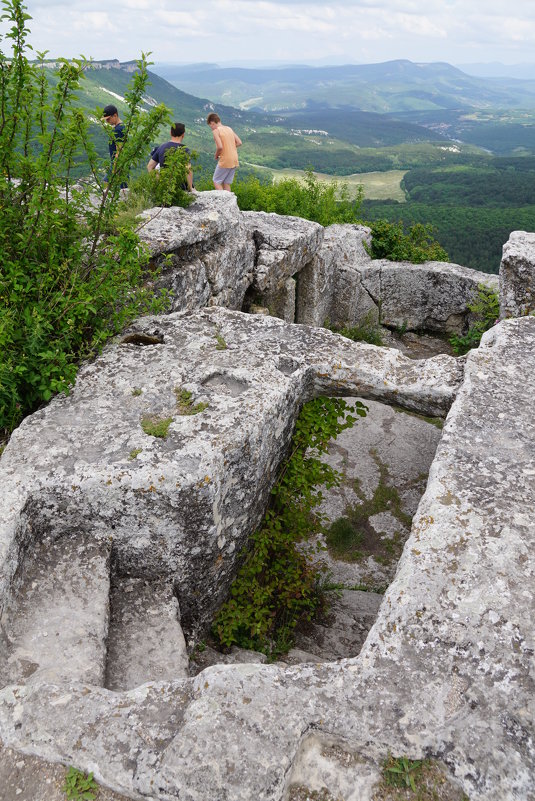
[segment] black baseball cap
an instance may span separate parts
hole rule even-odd
[[[118,113],[118,110],[116,106],[112,104],[105,106],[103,110],[103,117],[109,117],[114,115]]]

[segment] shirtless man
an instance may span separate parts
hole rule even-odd
[[[214,186],[216,190],[220,190],[231,191],[231,186],[236,169],[239,165],[237,148],[242,145],[242,141],[229,126],[224,126],[221,122],[220,118],[214,111],[207,116],[207,123],[212,130],[213,135],[216,146],[215,158],[218,162],[213,177]]]

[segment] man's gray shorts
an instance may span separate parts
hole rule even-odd
[[[236,168],[222,168],[218,164],[213,175],[213,179],[214,183],[221,184],[231,184],[233,180]]]

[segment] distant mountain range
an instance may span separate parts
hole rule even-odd
[[[384,113],[435,111],[449,109],[534,108],[535,104],[535,79],[525,80],[509,77],[479,78],[443,62],[420,64],[403,59],[383,63],[322,67],[294,66],[254,69],[209,65],[156,65],[155,71],[171,83],[190,93],[246,110],[283,112],[306,108],[314,104],[369,112]]]

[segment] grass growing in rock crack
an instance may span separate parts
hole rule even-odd
[[[208,406],[208,403],[204,402],[200,402],[194,405],[193,400],[192,393],[184,389],[175,388],[175,393],[177,401],[177,405],[178,413],[185,416],[198,414],[205,410]]]
[[[141,426],[145,434],[158,438],[166,438],[170,426],[173,421],[173,417],[161,418],[150,416],[144,416],[141,421]]]
[[[412,760],[404,756],[396,757],[390,755],[384,762],[382,768],[382,780],[376,785],[371,801],[468,801],[467,797],[459,786],[452,782],[438,763],[430,759],[418,760]]]
[[[383,345],[383,339],[382,330],[380,325],[372,313],[368,313],[357,325],[338,328],[331,326],[328,320],[325,321],[324,327],[344,337],[356,342],[362,342],[379,346]]]

